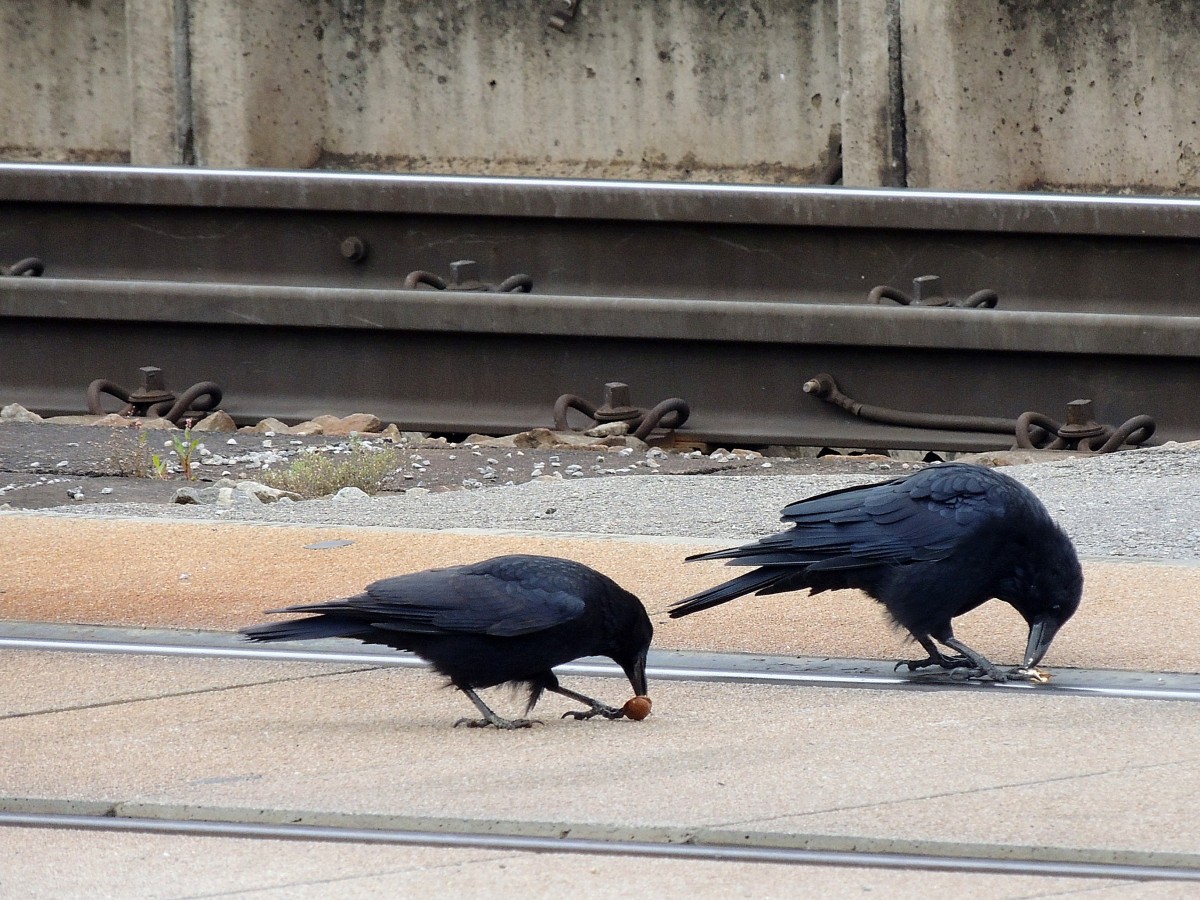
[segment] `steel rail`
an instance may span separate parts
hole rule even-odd
[[[561,853],[694,860],[876,868],[989,874],[1073,877],[1130,880],[1200,881],[1200,867],[1029,859],[1011,859],[907,853],[893,853],[708,843],[673,843],[654,841],[443,832],[396,829],[375,829],[297,824],[269,824],[125,816],[0,812],[0,826],[43,828],[305,841],[336,842],[548,853]]]
[[[711,682],[802,687],[832,687],[898,690],[962,690],[987,691],[1026,696],[1066,696],[1137,700],[1160,700],[1200,702],[1200,676],[1110,671],[1058,670],[1052,683],[1037,685],[1021,681],[999,683],[951,679],[944,675],[902,675],[891,671],[892,665],[883,661],[812,659],[741,654],[724,654],[677,651],[652,651],[647,669],[650,680]],[[128,655],[143,655],[423,668],[426,664],[411,653],[343,650],[322,646],[285,647],[237,644],[237,635],[212,634],[206,642],[51,637],[37,634],[37,629],[14,635],[14,622],[0,636],[0,649]],[[555,668],[562,675],[624,678],[621,668],[599,658],[578,661]]]
[[[0,201],[173,206],[200,206],[509,217],[598,218],[663,221],[889,228],[909,230],[959,230],[1165,237],[1200,237],[1200,198],[808,186],[725,184],[513,177],[364,173],[307,170],[209,169],[20,162],[0,164]]]
[[[649,407],[665,397],[683,397],[693,412],[681,434],[711,442],[970,450],[1007,448],[1013,436],[897,427],[858,419],[804,392],[804,382],[821,372],[833,373],[845,390],[864,402],[889,405],[899,384],[904,408],[970,414],[989,408],[1013,419],[1029,408],[1060,417],[1071,399],[1092,395],[1098,420],[1118,424],[1138,414],[1153,414],[1162,440],[1200,439],[1200,416],[1189,398],[1200,393],[1200,317],[1006,311],[948,310],[744,301],[723,304],[704,299],[515,295],[345,288],[43,278],[0,278],[0,342],[7,348],[0,392],[48,414],[78,412],[90,376],[112,377],[120,367],[159,362],[168,346],[173,385],[215,380],[224,392],[223,408],[242,422],[272,416],[294,420],[366,410],[411,430],[508,433],[551,423],[559,394],[596,392],[611,379],[630,383],[636,404]],[[63,347],[72,347],[72,367],[45,365]],[[317,379],[295,359],[324,361]],[[1156,387],[1165,382],[1177,387],[1166,395]]]
[[[82,412],[87,384],[96,378],[131,386],[138,366],[161,365],[173,391],[211,380],[223,388],[223,407],[240,422],[368,411],[412,431],[509,433],[551,423],[555,399],[566,393],[599,400],[604,383],[625,382],[639,407],[677,396],[692,408],[683,435],[708,443],[967,450],[1003,449],[1014,441],[1003,435],[911,428],[862,421],[803,392],[805,381],[826,372],[857,402],[907,411],[1013,419],[1030,410],[1058,419],[1073,399],[1093,399],[1097,421],[1115,426],[1143,414],[1155,418],[1159,440],[1200,440],[1197,304],[1191,285],[1200,280],[1200,200],[936,191],[32,164],[0,164],[0,267],[34,259],[42,277],[0,277],[0,394],[47,415]],[[866,302],[873,287],[939,274],[949,297],[994,290],[997,309],[882,307]],[[479,260],[481,283],[530,276],[533,295],[403,289],[413,272],[443,273],[461,259]],[[70,366],[46,365],[69,348]]]

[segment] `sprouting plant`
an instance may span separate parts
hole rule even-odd
[[[193,480],[195,476],[192,469],[193,458],[200,444],[200,439],[192,436],[192,428],[193,420],[189,417],[185,422],[185,427],[182,438],[172,435],[172,442],[175,453],[179,457],[183,475],[188,480]]]
[[[170,470],[170,466],[169,462],[158,454],[154,453],[151,457],[151,464],[156,478],[164,479],[168,477]]]

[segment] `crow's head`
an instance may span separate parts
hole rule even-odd
[[[1083,574],[1075,549],[1066,535],[1058,526],[1046,532],[1035,553],[1019,562],[1012,582],[1014,590],[1003,598],[1016,608],[1029,625],[1029,634],[1023,665],[1027,669],[1035,666],[1043,659],[1059,629],[1076,613],[1082,596]]]
[[[607,655],[620,665],[628,678],[636,696],[647,696],[646,666],[647,654],[653,635],[653,626],[643,604],[636,596],[618,588],[623,596],[621,602],[614,603],[611,608],[616,612],[609,626],[610,651]]]

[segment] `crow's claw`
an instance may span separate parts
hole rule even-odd
[[[613,708],[604,704],[598,704],[587,710],[571,710],[563,713],[562,718],[572,717],[577,720],[584,720],[592,718],[599,715],[611,720],[622,718],[624,714],[623,710]]]
[[[988,667],[981,667],[968,664],[968,665],[952,668],[948,673],[951,678],[955,680],[968,681],[972,680],[1002,682],[1014,679],[1016,676],[992,666]]]
[[[931,655],[921,660],[901,660],[894,666],[894,671],[899,671],[902,666],[907,668],[911,672],[919,669],[937,666],[948,671],[952,671],[964,668],[974,668],[974,664],[967,656],[957,655],[943,655],[935,656]]]

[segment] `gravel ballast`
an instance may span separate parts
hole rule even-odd
[[[901,476],[911,471],[894,462],[864,474],[697,476],[655,475],[574,480],[547,477],[520,485],[440,492],[417,491],[369,499],[242,504],[228,508],[163,504],[105,504],[102,508],[64,507],[42,514],[120,516],[428,529],[488,529],[539,533],[637,535],[738,541],[780,530],[779,511],[790,502],[814,493]],[[1200,446],[1169,445],[1158,448],[1008,467],[1002,470],[1031,487],[1068,532],[1082,556],[1185,561],[1200,558]]]

